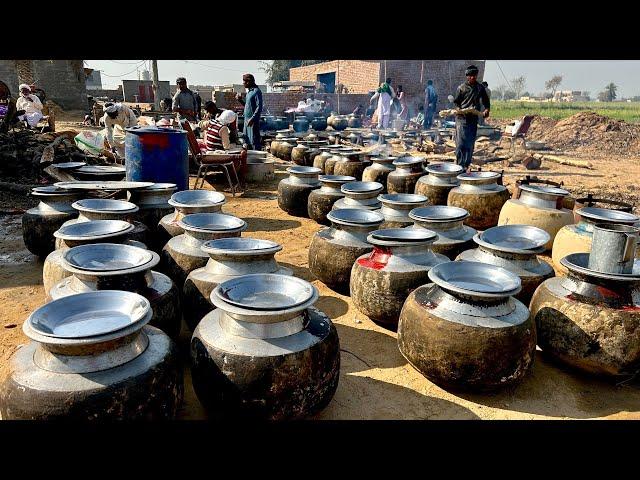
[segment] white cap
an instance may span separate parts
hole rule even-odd
[[[450,95],[447,97],[449,102],[453,102],[454,98],[453,95]]]
[[[103,110],[107,113],[113,113],[117,111],[117,105],[114,103],[110,104],[112,105],[105,106],[107,107]]]
[[[217,119],[217,121],[224,125],[227,125],[234,122],[235,121],[237,117],[236,113],[231,110],[223,110],[223,111]]]
[[[29,90],[30,92],[31,90],[31,89],[29,85],[24,83],[19,85],[19,89],[20,91],[25,88]]]

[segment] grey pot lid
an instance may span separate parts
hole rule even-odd
[[[64,170],[71,170],[76,169],[82,167],[86,165],[86,162],[82,162],[80,161],[78,162],[65,162],[53,164],[54,167]]]
[[[569,270],[589,276],[602,279],[616,281],[629,281],[636,282],[640,281],[640,260],[635,259],[631,274],[613,273],[609,273],[601,272],[588,268],[589,258],[590,253],[574,253],[561,258],[560,263]]]
[[[503,225],[490,228],[478,235],[480,240],[488,245],[504,251],[511,251],[515,253],[528,250],[538,250],[550,241],[550,235],[545,231],[537,227],[528,225],[516,225]]]
[[[130,232],[135,228],[133,224],[120,220],[93,220],[93,221],[74,223],[75,224],[64,225],[54,233],[54,237],[66,240],[82,240],[97,239],[101,237],[106,237],[120,235]]]
[[[614,223],[627,224],[631,225],[639,221],[640,221],[640,217],[633,214],[621,211],[594,207],[584,207],[575,211],[579,216],[594,222]]]
[[[352,195],[377,193],[384,188],[382,184],[378,182],[370,182],[356,181],[354,182],[350,182],[342,185],[341,189],[343,193]]]
[[[136,212],[140,209],[133,203],[121,200],[105,199],[83,199],[75,202],[71,205],[73,208],[81,212],[93,212],[100,213],[98,212],[121,213],[132,213]]]
[[[316,167],[302,166],[293,166],[287,168],[286,171],[287,172],[294,175],[317,175],[323,172],[321,169]]]
[[[241,219],[231,215],[216,213],[196,213],[184,216],[178,223],[180,227],[188,231],[205,232],[231,232],[239,230],[244,231],[247,227],[247,223]]]
[[[459,207],[440,205],[434,205],[432,206],[421,207],[413,209],[409,212],[409,216],[412,220],[436,223],[443,223],[463,220],[469,217],[468,211]]]
[[[376,226],[384,222],[384,216],[380,213],[376,211],[360,209],[345,208],[330,211],[327,215],[327,219],[336,224],[359,227]]]
[[[425,203],[429,200],[426,196],[418,194],[403,194],[405,193],[397,194],[380,194],[377,198],[382,202],[386,204],[395,205],[412,205],[410,204],[420,205]]]
[[[204,207],[208,206],[221,205],[226,202],[226,197],[221,192],[205,190],[184,190],[173,194],[168,202],[171,206],[178,207]]]
[[[488,171],[472,171],[474,172],[462,173],[456,177],[457,179],[465,181],[483,181],[489,179],[496,179],[496,180],[500,177],[500,173],[496,172]]]
[[[264,254],[274,254],[282,250],[283,246],[273,241],[260,239],[237,237],[227,238],[206,241],[201,247],[202,252],[209,254],[244,256],[248,256]]]
[[[552,186],[539,185],[531,184],[519,185],[520,190],[541,194],[551,195],[561,197],[565,197],[571,193],[566,190]]]
[[[393,165],[397,167],[410,166],[412,166],[423,163],[425,159],[424,157],[415,157],[405,156],[393,161]]]
[[[456,261],[439,264],[432,268],[428,273],[430,280],[446,290],[477,297],[494,298],[502,298],[517,294],[521,289],[521,281],[518,276],[501,267],[478,262]]]
[[[234,278],[224,282],[214,289],[214,295],[225,302],[244,309],[257,310],[286,310],[308,302],[314,296],[315,287],[307,281],[291,276],[276,274],[251,274]]]
[[[356,178],[351,176],[337,175],[320,175],[319,180],[324,183],[333,183],[341,185],[348,182],[352,182],[356,180]]]
[[[116,181],[94,181],[89,180],[85,181],[58,182],[53,185],[68,190],[133,190],[147,188],[153,185],[153,182]]]
[[[435,163],[431,164],[426,167],[426,171],[431,174],[437,175],[450,176],[460,174],[463,170],[462,166],[452,163],[446,163]]]
[[[149,301],[141,295],[131,292],[115,290],[102,290],[71,295],[50,302],[39,308],[31,314],[25,323],[38,334],[50,337],[68,339],[77,339],[102,336],[127,328],[136,323],[143,322],[151,308]],[[29,329],[25,328],[25,333],[32,338],[29,334]]]
[[[32,188],[31,193],[29,193],[33,196],[50,197],[57,196],[68,196],[74,193],[66,189],[59,187],[55,185],[51,185],[47,186],[37,187]],[[75,193],[79,195],[79,192],[75,192]]]
[[[101,243],[97,244],[90,244],[73,247],[65,251],[62,256],[64,262],[76,270],[91,272],[108,272],[137,269],[139,268],[150,269],[158,263],[159,257],[149,250],[125,244]]]
[[[77,170],[77,172],[85,173],[90,174],[125,174],[127,169],[123,166],[111,165],[85,165]]]
[[[367,242],[378,245],[398,246],[402,246],[430,244],[436,241],[438,237],[436,233],[430,230],[426,229],[398,228],[375,230],[368,235]]]

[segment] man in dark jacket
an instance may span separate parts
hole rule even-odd
[[[472,108],[480,111],[482,106],[484,106],[483,118],[488,118],[490,109],[490,101],[484,86],[477,82],[478,68],[474,65],[470,65],[465,72],[467,81],[459,86],[453,102],[457,108],[462,109]],[[456,115],[456,154],[457,164],[461,165],[466,171],[469,171],[472,159],[477,132],[478,121],[478,117],[475,113],[471,113],[464,115]]]
[[[259,125],[263,104],[262,93],[256,84],[253,74],[243,74],[243,85],[247,90],[247,94],[244,100],[240,94],[235,95],[237,100],[244,105],[244,137],[249,149],[260,150],[262,145]]]

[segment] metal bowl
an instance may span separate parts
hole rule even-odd
[[[295,166],[291,167],[287,167],[286,172],[295,175],[317,175],[323,172],[321,169],[316,167],[302,166]]]
[[[178,225],[185,230],[199,232],[227,232],[244,231],[247,227],[247,223],[241,219],[231,215],[216,213],[197,213],[187,215],[178,221]]]
[[[375,226],[380,225],[384,220],[384,216],[380,213],[376,211],[346,208],[344,209],[332,210],[327,215],[327,219],[334,223],[341,225],[354,226],[358,227]]]
[[[425,204],[429,200],[426,196],[418,194],[406,194],[402,193],[400,194],[381,194],[377,197],[381,202],[385,204],[396,205],[409,205],[413,204],[417,205],[421,205]]]
[[[140,209],[136,205],[130,202],[120,200],[104,199],[83,199],[75,202],[71,205],[73,208],[81,212],[103,212],[126,213],[133,213],[138,211]]]
[[[566,190],[552,186],[534,185],[519,185],[520,190],[526,191],[534,193],[544,194],[564,197],[571,193]]]
[[[102,243],[97,244],[89,244],[73,247],[65,251],[62,256],[64,262],[73,268],[81,271],[98,272],[105,272],[135,269],[139,267],[143,267],[152,268],[155,258],[153,252],[142,248],[124,244]]]
[[[315,287],[307,281],[291,276],[275,274],[251,274],[238,277],[224,282],[214,289],[213,294],[221,300],[232,305],[251,310],[285,310],[305,303],[311,299],[316,292]]]
[[[435,163],[427,166],[426,171],[430,174],[438,176],[451,176],[455,174],[459,174],[463,171],[463,167],[459,165],[451,163]]]
[[[63,226],[53,234],[55,238],[60,238],[66,240],[73,240],[80,241],[120,235],[130,232],[134,229],[134,225],[122,220],[92,220],[94,221],[76,223]]]
[[[220,255],[225,254],[239,256],[245,256],[265,254],[274,254],[282,250],[283,246],[273,241],[251,238],[234,237],[206,241],[201,247],[201,250],[208,254],[216,254]]]
[[[468,211],[459,207],[439,205],[416,208],[409,212],[409,216],[412,220],[436,223],[443,223],[463,220],[469,217]]]
[[[367,239],[368,243],[375,243],[375,241],[392,242],[411,244],[419,244],[432,243],[436,241],[438,236],[435,232],[427,229],[392,228],[390,229],[383,229],[374,231],[370,233]]]
[[[124,190],[134,190],[147,188],[153,185],[153,182],[118,181],[92,181],[89,180],[85,181],[58,182],[53,185],[68,190],[105,190],[109,191]]]
[[[594,207],[584,207],[576,211],[577,215],[593,222],[597,222],[612,223],[632,225],[640,220],[640,217],[633,214],[621,211]]]
[[[536,250],[542,247],[549,242],[550,236],[546,231],[534,226],[513,224],[515,225],[505,225],[492,227],[479,234],[479,238],[483,241],[495,247],[500,247],[512,250]]]
[[[571,271],[585,275],[602,279],[616,281],[632,281],[636,282],[640,281],[640,260],[635,260],[633,265],[632,272],[628,274],[618,273],[606,273],[593,270],[588,267],[590,253],[574,253],[566,256],[561,259],[560,262],[564,267]]]
[[[350,182],[342,185],[341,190],[344,193],[352,196],[365,195],[370,195],[378,193],[382,191],[384,187],[378,182],[370,182],[356,181],[354,182]]]
[[[72,295],[52,301],[39,308],[30,315],[26,322],[36,333],[50,337],[67,338],[83,338],[99,336],[126,328],[136,323],[144,321],[151,307],[147,299],[137,293],[115,290],[103,290]],[[26,334],[29,334],[28,329],[24,329]]]
[[[499,298],[517,294],[521,289],[521,281],[518,276],[503,268],[479,262],[456,261],[454,262],[446,262],[435,266],[427,273],[430,279],[445,290],[473,296],[492,298]]]
[[[177,192],[172,195],[168,202],[171,206],[178,207],[204,207],[224,204],[226,200],[224,194],[215,191],[199,190],[186,190]]]

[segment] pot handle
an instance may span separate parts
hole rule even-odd
[[[624,251],[623,262],[624,263],[631,261],[634,257],[638,239],[638,235],[634,232],[632,233],[626,233],[627,238]]]

